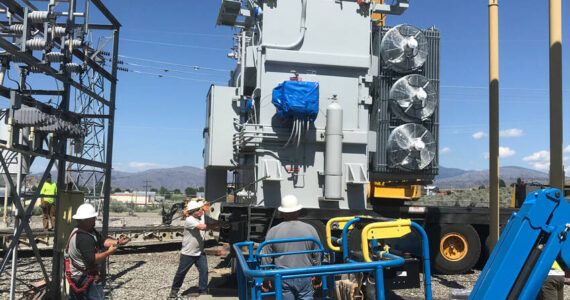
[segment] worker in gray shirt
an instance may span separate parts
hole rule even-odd
[[[287,195],[282,198],[281,206],[277,209],[282,213],[283,218],[283,222],[271,228],[266,235],[266,240],[306,237],[312,237],[319,240],[319,237],[314,227],[297,219],[302,208],[297,199],[294,195]],[[320,265],[321,259],[321,253],[310,253],[287,255],[282,255],[262,258],[262,265],[272,264],[280,268],[294,268]],[[284,300],[299,299],[313,299],[314,288],[320,284],[320,279],[302,278],[291,279],[283,280],[282,293]],[[302,242],[284,243],[269,244],[262,250],[264,254],[273,253],[280,253],[302,251],[316,249],[320,249],[316,243],[309,241]],[[264,290],[268,290],[271,285],[269,281],[264,281]]]

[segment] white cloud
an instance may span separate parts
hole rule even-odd
[[[147,162],[129,162],[128,165],[129,167],[134,168],[144,168],[155,167],[159,166],[158,164]]]
[[[563,149],[563,152],[568,152],[566,153],[570,152],[570,145],[567,146],[567,147]]]
[[[499,132],[499,135],[502,137],[519,137],[523,135],[523,130],[516,128],[510,128],[512,129],[503,130]]]
[[[550,152],[546,150],[541,150],[523,158],[523,161],[529,162],[535,170],[547,171],[550,169]]]
[[[531,164],[535,169],[544,171],[548,171],[550,167],[550,163],[548,162],[535,162]]]
[[[503,158],[509,157],[515,155],[516,153],[516,151],[511,149],[508,147],[499,147],[499,156]],[[488,159],[490,158],[490,154],[487,152],[483,153],[482,152],[482,156],[486,159]]]
[[[169,166],[148,162],[141,162],[133,161],[131,162],[124,163],[122,162],[118,162],[113,164],[114,169],[121,171],[132,172],[136,172],[143,171],[151,169],[160,168],[165,168],[169,167]]]
[[[475,139],[480,139],[486,136],[487,136],[487,134],[481,131],[475,133],[471,136]]]
[[[499,147],[499,156],[504,158],[507,157],[513,156],[516,152],[516,151],[511,149],[508,147]]]
[[[438,153],[443,154],[450,153],[451,151],[452,150],[448,147],[443,147],[445,148],[440,149],[440,152]]]
[[[523,161],[532,162],[548,162],[550,158],[550,154],[549,151],[544,150],[533,153],[532,155],[524,157],[523,160]]]

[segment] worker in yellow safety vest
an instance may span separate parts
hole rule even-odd
[[[43,227],[45,231],[52,231],[55,227],[55,197],[45,197],[48,196],[56,196],[57,192],[57,187],[56,183],[52,183],[51,179],[51,175],[48,175],[46,181],[42,187],[40,193],[43,197],[41,199],[41,205],[43,216]],[[51,229],[49,226],[49,221],[51,218]]]
[[[542,300],[564,300],[564,284],[565,274],[559,264],[555,261],[550,270],[547,277],[544,282],[538,295],[537,299]]]

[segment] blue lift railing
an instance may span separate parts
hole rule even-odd
[[[425,231],[421,226],[414,222],[410,222],[411,227],[421,234],[422,258],[424,265],[424,287],[425,299],[429,300],[432,299],[430,259],[429,254],[429,242],[428,237]],[[346,222],[342,230],[342,241],[343,259],[345,262],[358,263],[358,261],[353,260],[350,256],[348,248],[348,229],[355,223],[365,220],[369,221],[375,219],[366,217],[356,217]],[[383,300],[383,281],[378,281],[376,278],[376,291],[378,296],[379,285],[382,285],[380,289],[382,292],[382,298],[378,298]],[[372,242],[373,248],[377,248],[377,239],[373,239]],[[382,257],[397,256],[387,253],[381,253]],[[377,254],[380,254],[381,250],[380,249],[376,249]]]
[[[377,298],[382,300],[384,299],[382,269],[388,267],[392,267],[401,265],[405,262],[403,258],[390,254],[385,255],[391,260],[378,261],[362,263],[357,262],[297,268],[261,270],[261,257],[258,256],[260,246],[254,255],[253,247],[254,243],[249,241],[233,244],[239,266],[237,275],[238,279],[238,295],[240,300],[253,299],[260,300],[262,296],[271,295],[275,295],[276,300],[282,300],[282,280],[306,277],[323,277],[323,287],[325,287],[327,275],[331,278],[331,286],[334,287],[334,275],[363,272],[374,272],[376,282],[382,283],[376,285]],[[272,253],[271,256],[282,255],[288,255],[304,253],[310,253],[318,251],[324,254],[325,250],[321,243],[313,238],[297,238],[293,239],[268,240],[263,243],[265,245],[272,243],[283,243],[305,241],[312,241],[318,244],[320,250],[311,250],[295,252],[281,253]],[[274,284],[275,291],[265,293],[261,291],[262,282],[264,278],[270,278],[274,279],[275,285]],[[247,261],[241,251],[241,247],[248,247],[249,253]],[[322,294],[326,297],[326,293]]]
[[[274,295],[276,300],[282,300],[282,281],[287,279],[309,277],[322,277],[323,287],[323,297],[326,298],[327,291],[335,288],[334,275],[364,272],[373,272],[376,285],[375,287],[377,298],[381,300],[385,299],[384,291],[383,268],[400,266],[404,264],[404,258],[385,252],[381,253],[382,260],[367,262],[359,262],[348,257],[347,238],[347,231],[352,223],[360,221],[360,218],[353,218],[351,223],[343,228],[343,239],[342,237],[344,263],[296,268],[279,269],[273,265],[262,265],[260,260],[264,257],[313,253],[321,253],[321,262],[326,252],[321,242],[313,238],[306,237],[300,238],[270,240],[263,242],[254,252],[254,243],[249,241],[233,244],[239,266],[237,271],[238,283],[238,295],[240,300],[253,299],[259,300],[264,296]],[[302,242],[300,241],[312,241],[317,245],[318,249],[281,253],[261,254],[262,249],[268,245],[278,243]],[[428,241],[426,233],[418,224],[411,222],[411,226],[420,232],[422,239],[422,254],[424,262],[424,271],[425,277],[424,282],[425,298],[431,300],[431,282]],[[262,292],[263,279],[273,278],[275,292]],[[247,246],[249,254],[247,260],[240,249]]]

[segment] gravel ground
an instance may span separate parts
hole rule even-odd
[[[111,256],[109,263],[109,282],[106,292],[109,299],[166,299],[168,295],[174,274],[178,265],[180,244],[168,244],[139,249],[137,253],[128,249],[122,249],[115,255]],[[448,299],[449,295],[453,289],[472,289],[481,271],[476,270],[470,273],[459,275],[432,275],[432,281],[433,299]],[[29,285],[42,279],[41,271],[39,265],[34,258],[20,258],[18,266],[17,299],[21,297],[25,291],[30,289]],[[156,225],[160,224],[160,216],[156,213],[137,213],[133,216],[126,213],[121,214],[112,214],[110,218],[110,227],[128,226]],[[388,299],[424,299],[423,287],[415,289],[397,290],[387,295]],[[183,299],[195,299],[187,290],[198,285],[198,271],[193,267],[187,275],[181,290],[183,294]],[[221,276],[218,273],[221,267],[227,267],[219,256],[208,256],[209,278]],[[10,267],[8,267],[6,272],[0,275],[0,299],[9,299]],[[236,291],[231,289],[235,282],[230,282],[221,285],[222,289],[216,289],[211,291],[217,296],[213,299],[226,299],[221,296],[235,295]],[[41,217],[35,216],[32,220],[32,228],[41,228]],[[51,273],[51,257],[43,257],[43,261],[48,272]],[[565,285],[565,299],[570,299],[570,285]],[[181,221],[177,220],[172,223],[176,225]],[[211,285],[219,285],[220,281],[216,284],[211,281]],[[219,291],[226,291],[225,295]],[[1,224],[0,228],[6,225]]]
[[[178,264],[178,250],[164,249],[170,251],[156,252],[160,249],[147,249],[148,253],[130,253],[126,251],[111,257],[109,267],[109,283],[106,292],[109,299],[166,299],[168,295],[174,274]],[[433,299],[448,299],[449,295],[453,289],[472,289],[481,271],[476,270],[468,274],[456,275],[432,275]],[[28,290],[27,285],[41,279],[41,274],[39,266],[33,258],[21,258],[18,272],[20,279],[17,285],[18,300],[24,291]],[[190,292],[198,284],[198,274],[196,269],[192,268],[187,275],[181,290],[183,294],[182,299],[196,299]],[[397,290],[387,295],[387,299],[424,299],[423,287],[416,289]],[[208,256],[209,277],[219,277],[218,273],[220,265],[223,265],[221,256]],[[0,278],[0,299],[7,299],[9,295],[9,274],[5,273]],[[225,294],[220,292],[220,289],[213,289],[214,299],[235,295],[236,291],[229,288],[235,283],[229,282],[224,285],[218,286],[225,290]],[[565,299],[570,299],[570,286],[565,285]],[[43,258],[49,271],[51,267],[51,258]],[[170,248],[176,248],[178,245],[171,245]],[[211,281],[211,286],[215,284]]]
[[[109,261],[108,284],[106,288],[107,299],[166,299],[170,291],[170,287],[179,261],[179,251],[174,249],[180,246],[175,244],[164,246],[170,251],[158,252],[162,249],[149,248],[147,253],[131,253],[127,250],[112,256]],[[16,286],[17,300],[29,289],[29,285],[42,279],[41,270],[34,258],[21,258],[18,267],[18,275],[19,279]],[[197,287],[198,281],[198,272],[194,266],[188,273],[181,289],[184,298],[190,299],[195,298],[188,292],[193,292],[193,287]],[[5,272],[0,278],[0,299],[8,299],[9,295],[10,272]],[[220,256],[208,256],[209,278],[216,275],[216,269],[222,260]],[[51,269],[51,258],[42,258],[49,273]]]

